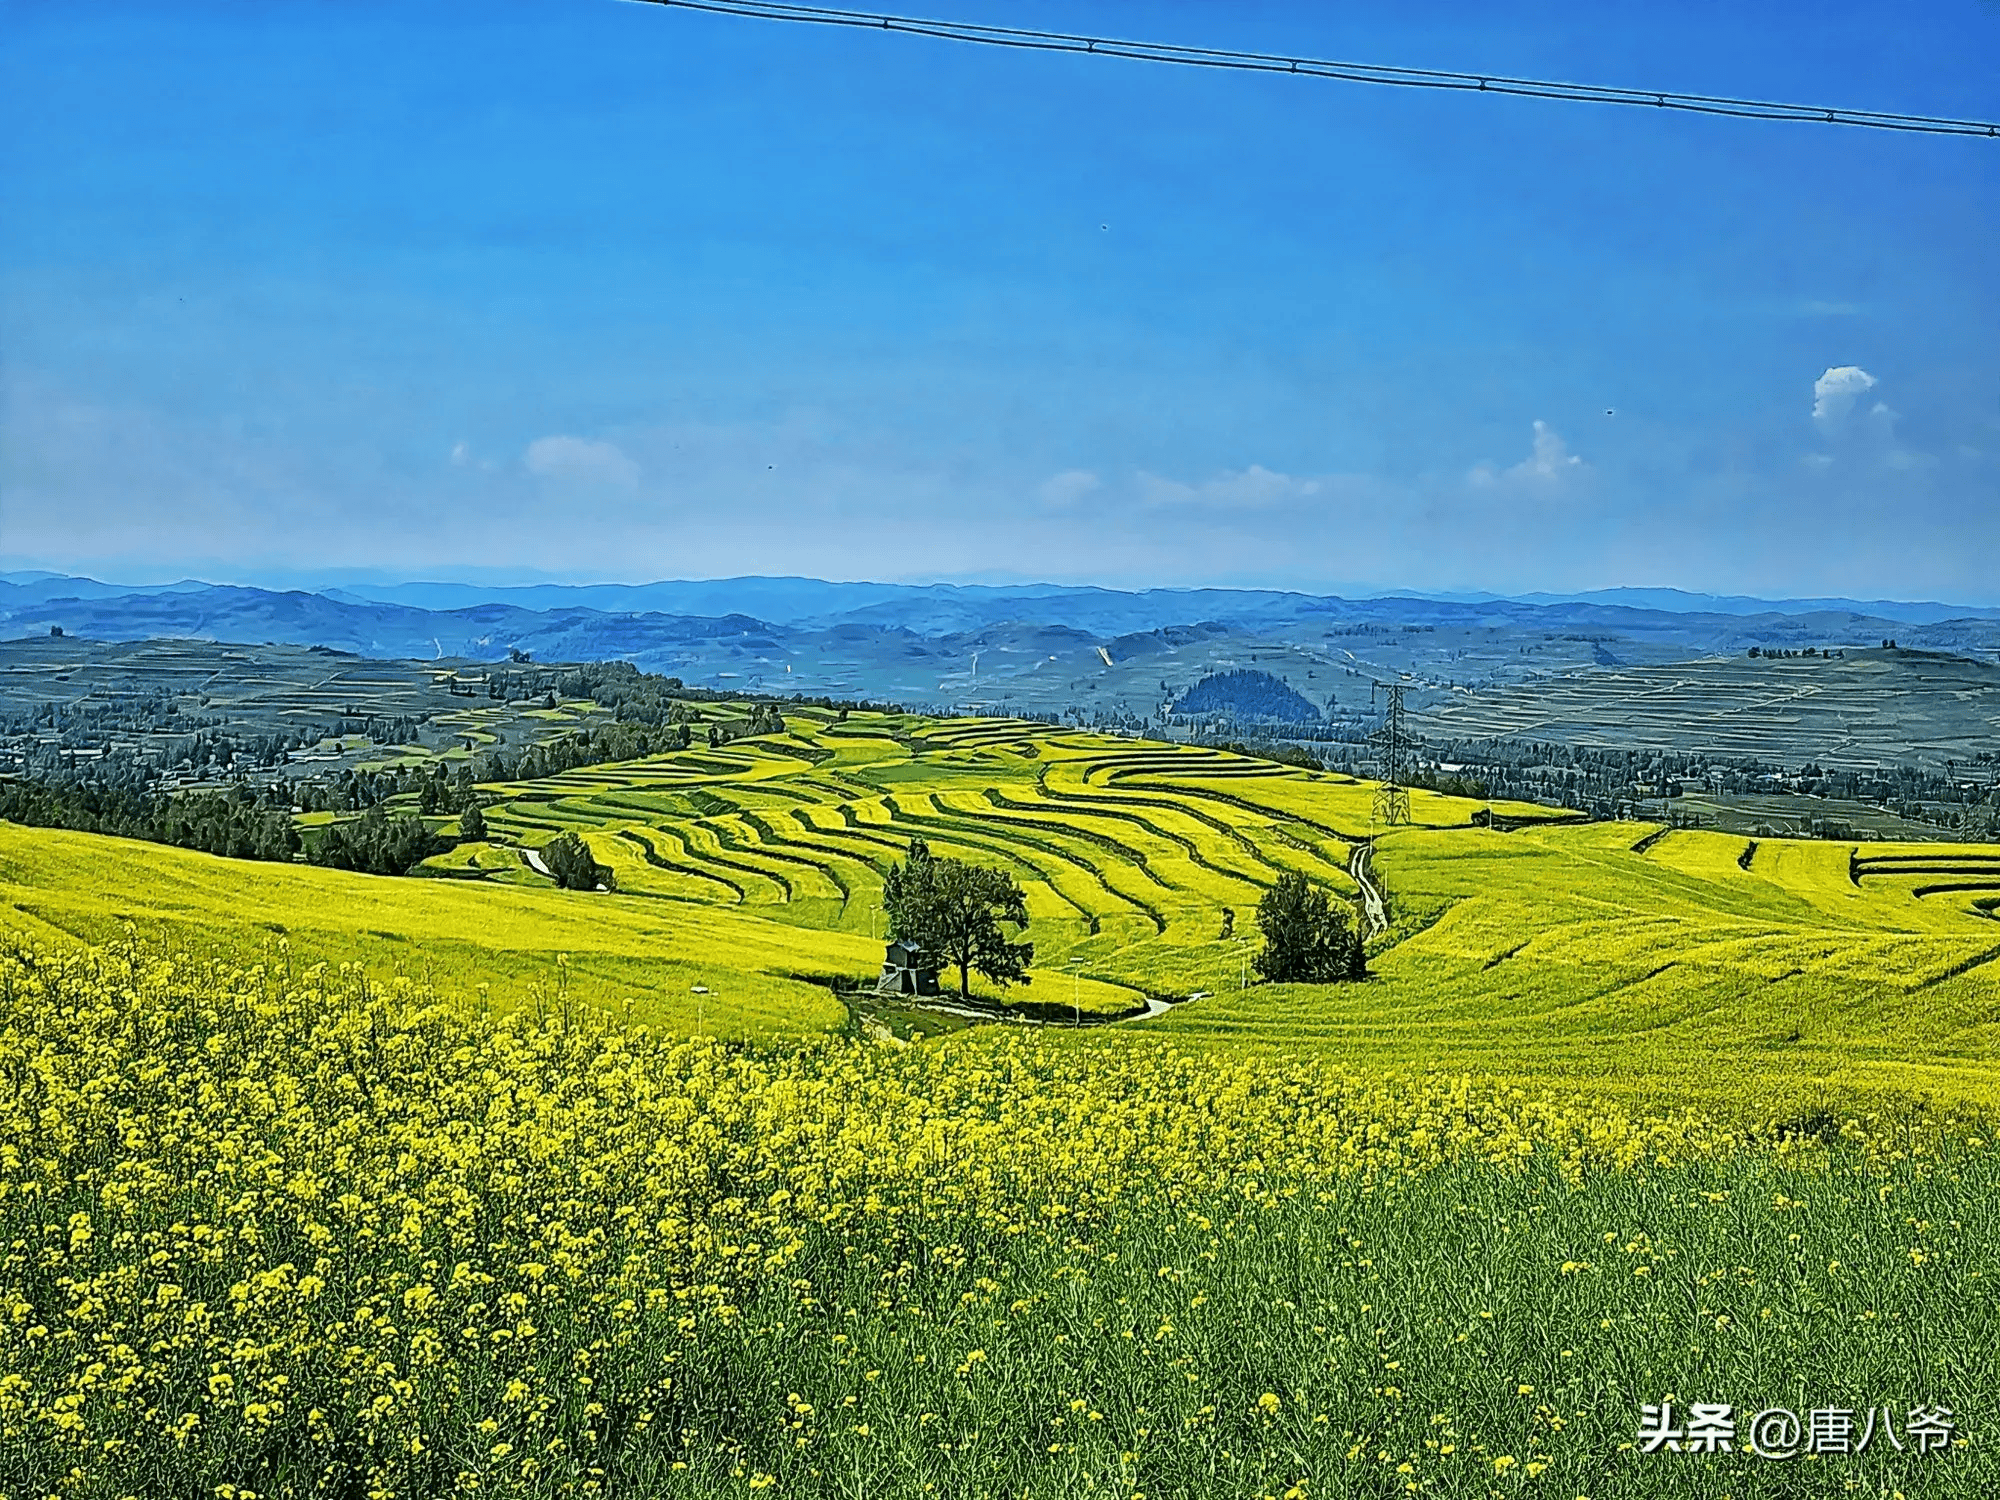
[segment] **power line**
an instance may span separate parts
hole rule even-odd
[[[2000,138],[2000,123],[1692,94],[1632,89],[1203,48],[863,12],[766,0],[638,0],[642,3],[757,19],[894,32],[1020,50],[1075,53],[1226,70],[1284,74],[1390,86],[1498,94],[1652,108],[1733,117],[1842,125],[1915,133]]]

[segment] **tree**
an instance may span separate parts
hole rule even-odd
[[[419,779],[417,790],[418,810],[421,815],[434,816],[443,809],[448,792],[445,768],[439,763],[431,775]]]
[[[587,843],[574,832],[564,832],[542,846],[539,853],[544,865],[560,887],[575,890],[596,890],[601,884],[608,890],[615,886],[612,869],[596,862]]]
[[[1007,872],[933,856],[923,840],[912,840],[907,861],[890,868],[883,885],[890,940],[914,942],[926,956],[958,968],[961,996],[969,996],[969,976],[975,971],[998,985],[1026,981],[1034,945],[1009,941],[1002,924],[1025,929],[1028,923],[1024,894]]]
[[[1365,953],[1359,934],[1353,928],[1344,909],[1331,901],[1326,892],[1297,873],[1286,873],[1261,898],[1255,916],[1265,944],[1252,963],[1260,977],[1271,981],[1324,983],[1366,977]]]
[[[487,830],[481,807],[477,800],[470,800],[460,816],[460,839],[469,842],[481,842],[487,838]]]
[[[888,925],[888,941],[908,941],[916,944],[929,957],[935,953],[932,914],[936,906],[936,862],[923,839],[914,838],[910,841],[907,858],[903,863],[891,865],[884,878],[883,899]]]

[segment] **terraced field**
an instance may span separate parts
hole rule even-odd
[[[243,736],[325,734],[345,721],[352,731],[291,752],[287,774],[306,775],[442,760],[455,763],[503,744],[523,745],[560,733],[609,723],[610,711],[587,699],[562,701],[550,708],[531,698],[499,703],[484,696],[485,665],[455,660],[433,662],[379,660],[316,647],[226,644],[201,640],[98,641],[53,638],[0,643],[0,712],[38,712],[46,703],[68,712],[142,695],[175,705],[186,722],[159,717],[150,729],[130,727],[107,733],[104,745],[165,763],[198,727],[218,723]],[[416,738],[401,744],[373,743],[358,728],[370,721],[399,723]],[[51,727],[39,733],[45,744],[58,738]],[[10,749],[19,752],[31,737],[17,737]],[[463,671],[467,681],[457,695],[452,688]]]
[[[1834,767],[1875,768],[1912,758],[1933,767],[1970,759],[1990,747],[2000,724],[2000,666],[1942,653],[1874,648],[1846,650],[1840,657],[1751,658],[1736,656],[1567,672],[1526,684],[1458,694],[1415,715],[1422,732],[1442,739],[1504,737],[1619,748],[1646,747],[1801,764],[1810,759]]]
[[[112,938],[127,920],[207,951],[261,954],[282,936],[374,970],[485,984],[493,1005],[544,1004],[557,990],[676,1029],[765,1036],[838,1027],[865,998],[880,956],[882,876],[915,837],[942,854],[1009,869],[1026,892],[1037,961],[1026,986],[975,989],[980,1007],[1050,1020],[1133,1019],[1117,1032],[1286,1051],[1305,1047],[1366,1069],[1466,1071],[1626,1098],[1759,1106],[1800,1118],[1860,1099],[1927,1096],[1944,1105],[1999,1102],[2000,858],[1965,846],[1763,840],[1639,824],[1552,823],[1545,808],[1498,804],[1499,831],[1473,825],[1484,804],[1417,792],[1412,828],[1375,829],[1370,784],[1231,754],[1011,721],[790,711],[786,732],[489,789],[488,837],[430,861],[427,882],[228,862],[142,846],[0,829],[0,868],[15,925]],[[1257,898],[1282,872],[1297,871],[1357,904],[1362,869],[1387,891],[1387,910],[1370,924],[1371,981],[1327,987],[1247,984]],[[564,831],[578,833],[616,876],[614,892],[557,892],[528,855]],[[882,1013],[899,1034],[961,1024],[969,1017]]]
[[[1893,883],[1915,898],[1945,898],[1952,904],[1969,904],[1970,909],[1990,917],[2000,912],[2000,852],[1987,852],[1960,844],[1904,845],[1891,852],[1854,851],[1849,860],[1849,881],[1859,888],[1864,882]]]
[[[592,904],[540,882],[502,887],[361,875],[307,866],[231,860],[159,845],[0,824],[0,923],[11,943],[73,939],[123,947],[129,937],[228,967],[257,964],[275,976],[357,964],[379,985],[398,981],[460,1002],[474,997],[494,1011],[548,1012],[571,1002],[600,1006],[639,1025],[724,1037],[795,1035],[838,1027],[846,1015],[826,986],[829,976],[865,969],[880,953],[863,936],[812,933],[730,912],[613,897]]]
[[[491,836],[526,847],[568,830],[582,835],[628,897],[726,907],[783,923],[859,936],[880,933],[882,873],[918,837],[941,854],[1007,868],[1025,889],[1043,977],[1007,997],[1030,1006],[1072,1002],[1075,973],[1102,981],[1116,1009],[1133,1009],[1150,994],[1175,999],[1240,981],[1253,906],[1277,875],[1296,870],[1352,899],[1351,855],[1371,834],[1372,788],[1362,783],[1211,750],[1141,743],[1005,720],[936,720],[804,712],[788,715],[789,733],[498,788],[503,800],[486,813]],[[433,863],[437,871],[514,883],[539,879],[506,847],[465,846]],[[1418,794],[1417,817],[1440,826],[1465,823],[1476,804]],[[1224,910],[1234,913],[1234,937],[1223,939]]]
[[[1544,809],[1501,804],[1499,821],[1543,820],[1507,833],[1470,826],[1481,804],[1418,792],[1411,829],[1373,828],[1372,785],[1210,750],[1145,743],[1016,722],[792,714],[788,734],[506,788],[487,821],[500,836],[530,845],[563,829],[579,831],[633,897],[706,906],[857,938],[879,930],[881,872],[914,835],[946,854],[1010,868],[1028,892],[1039,973],[1010,999],[1036,1010],[1067,1004],[1078,977],[1099,982],[1100,1015],[1152,996],[1181,1001],[1145,1029],[1279,1049],[1306,1044],[1360,1065],[1462,1069],[1527,1079],[1562,1078],[1651,1099],[1783,1094],[1803,1114],[1825,1100],[1919,1092],[1950,1102],[1992,1096],[2000,965],[2000,858],[1963,847],[1764,840],[1635,824],[1555,825]],[[1353,900],[1355,852],[1365,847],[1390,898],[1389,931],[1375,936],[1372,982],[1338,987],[1244,985],[1257,896],[1280,872],[1296,870]],[[489,867],[489,880],[538,883],[512,849],[470,847],[452,857]]]
[[[1837,844],[1583,821],[1418,794],[1415,827],[1370,828],[1371,785],[1246,758],[1010,722],[792,714],[787,733],[491,789],[490,839],[433,860],[429,878],[376,877],[0,824],[0,1228],[15,1247],[2,1305],[0,1493],[149,1494],[683,1494],[1512,1495],[1515,1471],[1560,1495],[1771,1494],[1993,1494],[1995,1335],[1992,1138],[2000,1103],[2000,858],[1960,845]],[[987,1024],[870,999],[883,873],[911,839],[1016,873],[1028,892],[1038,967],[982,1009],[1107,1025]],[[1749,1451],[1649,1462],[1632,1450],[1639,1405],[1687,1392],[1796,1404],[1853,1388],[1958,1412],[1951,1453],[1844,1454],[1780,1469]],[[1258,893],[1292,869],[1378,910],[1366,983],[1243,986]],[[615,867],[617,890],[557,891],[527,857],[570,830]]]

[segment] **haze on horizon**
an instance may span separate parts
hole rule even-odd
[[[386,578],[613,581],[744,576],[1534,593],[1652,585],[1723,594],[2000,601],[2000,144],[1681,116],[1028,55],[590,0],[137,5],[0,4],[0,564],[138,581]],[[1894,18],[1862,5],[1584,7],[1201,5],[1189,0],[937,0],[933,15],[1218,46],[1985,118],[2000,114],[2000,5],[1953,0]]]

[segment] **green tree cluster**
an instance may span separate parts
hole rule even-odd
[[[307,851],[308,861],[318,865],[373,874],[403,875],[429,857],[453,847],[454,841],[434,834],[420,818],[409,816],[388,816],[381,807],[373,807],[353,821],[328,826]]]
[[[1261,898],[1255,916],[1265,944],[1252,962],[1260,977],[1275,982],[1326,983],[1367,977],[1364,945],[1342,905],[1334,903],[1323,889],[1296,872],[1285,873]]]
[[[475,779],[483,783],[537,779],[588,766],[633,759],[687,748],[690,742],[687,724],[681,721],[662,727],[615,724],[565,735],[527,748],[516,756],[499,749],[480,758]]]
[[[969,995],[969,975],[975,971],[998,985],[1026,981],[1034,944],[1011,941],[1003,926],[1025,929],[1029,921],[1023,892],[1007,872],[932,855],[924,840],[912,839],[907,860],[891,866],[883,884],[890,940],[914,942],[928,958],[958,969],[961,996]]]
[[[562,889],[593,891],[602,886],[608,890],[615,888],[614,871],[594,859],[587,843],[575,832],[564,832],[543,845],[538,852],[549,874]]]
[[[643,672],[630,662],[617,660],[535,668],[530,653],[510,652],[512,666],[530,670],[512,670],[497,665],[487,670],[486,692],[495,701],[551,700],[589,700],[612,710],[618,723],[657,726],[685,719],[693,703],[725,704],[743,701],[745,693],[686,686],[680,677]],[[847,709],[899,712],[895,704],[794,694],[781,701],[838,711]],[[740,615],[713,621],[719,632],[750,645],[748,631],[762,629],[761,623]],[[769,702],[771,695],[749,695]]]
[[[1173,702],[1167,711],[1171,717],[1200,717],[1217,716],[1234,720],[1264,720],[1306,724],[1321,719],[1321,710],[1287,683],[1264,670],[1238,669],[1210,674]]]
[[[735,739],[754,736],[782,734],[787,728],[779,708],[774,703],[760,702],[754,704],[747,720],[714,722],[708,726],[707,736],[710,747],[718,747]]]
[[[225,790],[160,797],[127,788],[107,787],[88,783],[65,785],[0,780],[0,819],[27,826],[58,828],[147,840],[234,858],[288,861],[301,845],[287,807],[274,807],[244,785]]]

